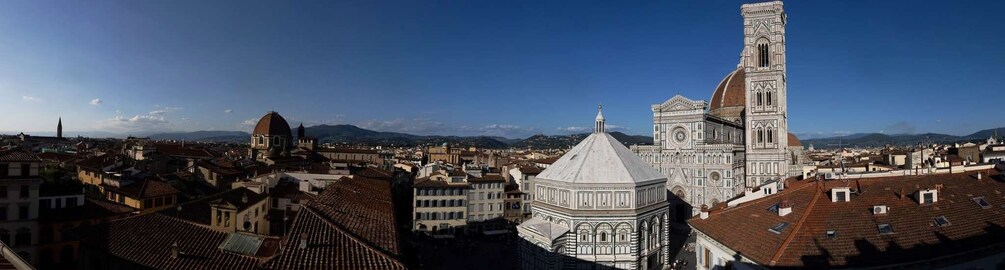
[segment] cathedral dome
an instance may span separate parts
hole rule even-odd
[[[788,133],[788,139],[787,137],[789,147],[802,147],[802,144],[800,140],[792,133]]]
[[[718,85],[712,96],[709,108],[709,113],[715,116],[735,120],[740,118],[745,106],[745,72],[743,68],[738,68],[727,75]]]
[[[285,119],[276,112],[270,111],[258,121],[253,131],[252,135],[284,136],[292,137],[291,129]]]

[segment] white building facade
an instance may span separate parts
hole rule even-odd
[[[741,11],[744,21],[744,45],[738,67],[721,80],[709,102],[692,100],[678,95],[660,104],[652,105],[654,146],[633,146],[632,150],[655,167],[667,177],[666,189],[673,193],[677,208],[677,220],[683,220],[699,210],[725,201],[749,189],[771,181],[802,174],[803,152],[798,140],[787,129],[787,102],[785,42],[785,30],[786,18],[780,1],[742,5]]]
[[[661,269],[668,265],[668,208],[665,189],[666,178],[604,131],[604,118],[598,114],[595,132],[589,136],[537,176],[533,192],[532,218],[518,226],[518,234],[522,240],[518,247],[520,264],[523,269],[591,269],[603,267],[611,267],[621,269]]]

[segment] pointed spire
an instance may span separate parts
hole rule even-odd
[[[57,129],[57,138],[62,138],[62,130],[61,115],[58,120]]]
[[[595,127],[595,133],[605,133],[605,119],[602,114],[602,105],[598,105],[598,114],[596,118]]]

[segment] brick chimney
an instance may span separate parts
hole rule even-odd
[[[792,211],[792,206],[793,206],[792,202],[786,199],[779,202],[778,213],[779,216],[785,216],[791,213]]]

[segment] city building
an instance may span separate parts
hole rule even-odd
[[[291,130],[286,120],[275,111],[270,111],[258,121],[251,135],[251,145],[249,149],[249,155],[252,159],[264,162],[271,158],[288,157],[293,148],[293,138]]]
[[[715,205],[765,182],[804,174],[801,143],[787,129],[787,90],[785,36],[786,16],[780,1],[742,5],[741,9],[744,25],[743,47],[738,66],[723,78],[715,89],[710,102],[692,100],[678,95],[660,104],[652,104],[654,145],[648,146],[632,146],[633,150],[667,177],[666,189],[672,193],[676,220],[681,221],[704,207]]]
[[[13,150],[0,151],[0,240],[12,249],[19,257],[28,262],[37,262],[35,248],[39,238],[38,222],[40,205],[39,200],[39,189],[43,179],[39,176],[41,160],[34,154],[24,150],[17,149]]]
[[[985,165],[983,169],[961,173],[865,178],[850,181],[840,180],[796,180],[790,177],[788,188],[770,196],[714,208],[688,221],[697,235],[695,250],[698,269],[762,269],[766,268],[817,269],[840,268],[879,269],[994,269],[1005,259],[1005,214],[1005,199],[999,191],[1005,189],[1001,171]]]
[[[611,267],[621,269],[662,269],[667,266],[670,258],[668,248],[668,207],[665,188],[666,177],[606,132],[604,116],[598,112],[594,132],[539,174],[535,180],[532,217],[517,227],[519,238],[518,255],[521,269],[593,269],[597,267]]]
[[[414,192],[413,217],[414,215],[412,230],[426,232],[436,235],[451,235],[457,232],[458,228],[466,227],[467,223],[468,197],[472,187],[466,180],[466,175],[458,171],[443,171],[434,173],[427,177],[415,179],[413,186]]]

